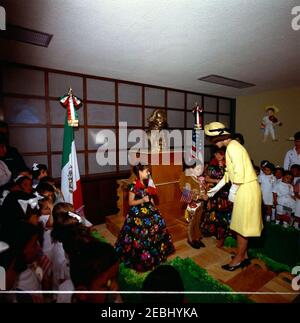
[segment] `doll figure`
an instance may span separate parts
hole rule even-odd
[[[264,137],[263,142],[266,142],[269,135],[270,135],[273,141],[277,141],[275,130],[275,126],[277,125],[280,126],[283,124],[277,119],[278,118],[274,115],[279,112],[279,109],[274,105],[270,106],[268,106],[265,108],[266,114],[263,118],[261,125],[261,129],[263,129],[264,133]]]

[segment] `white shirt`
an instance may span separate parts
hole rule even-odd
[[[293,184],[293,185],[297,185],[295,184],[299,181],[297,180],[300,180],[300,177],[294,177]]]
[[[8,183],[10,179],[12,174],[11,173],[7,166],[4,162],[0,160],[0,186],[2,186]]]
[[[53,243],[52,252],[52,257],[51,257],[53,269],[53,289],[56,291],[60,283],[66,279],[63,275],[64,271],[65,271],[66,257],[64,249],[62,243],[57,241]]]
[[[39,218],[39,222],[41,222],[43,226],[44,230],[43,237],[43,250],[44,254],[48,256],[48,258],[52,261],[53,256],[52,251],[54,245],[52,241],[51,234],[51,232],[52,230],[46,227],[46,225],[49,219],[50,215],[41,215]]]
[[[294,190],[292,185],[282,182],[280,182],[276,184],[273,189],[273,193],[276,193],[277,195],[277,199],[278,205],[289,207],[293,209],[294,209],[295,205],[295,201],[292,197],[294,196]]]
[[[273,188],[275,184],[276,180],[275,176],[271,174],[272,175],[267,175],[263,173],[262,172],[259,176],[259,183],[261,184],[261,188],[263,197],[263,201],[265,205],[273,205],[273,193],[272,195]]]
[[[75,289],[75,288],[71,280],[70,279],[66,279],[61,285],[60,283],[58,290],[61,291],[74,291]],[[57,299],[57,303],[71,303],[72,301],[72,295],[71,293],[68,293],[64,294],[58,294]]]
[[[294,148],[288,151],[285,156],[284,163],[284,169],[286,170],[290,170],[290,167],[295,164],[296,164],[300,165],[300,154],[297,154],[295,147]]]
[[[300,217],[300,198],[297,198],[296,200],[296,204],[295,215],[296,217]],[[295,193],[300,194],[300,179],[298,179],[296,183],[295,182],[295,186],[294,189]]]
[[[31,268],[27,268],[25,271],[21,272],[17,279],[15,286],[16,288],[24,291],[37,291],[42,290],[41,282],[36,274]]]

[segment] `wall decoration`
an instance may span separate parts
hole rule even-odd
[[[278,141],[278,139],[276,136],[276,131],[275,127],[278,126],[282,126],[282,124],[278,119],[276,116],[277,113],[278,115],[279,109],[277,106],[273,105],[269,106],[265,106],[265,111],[266,115],[263,117],[262,121],[261,126],[260,126],[263,131],[263,142],[266,142],[269,136],[270,136],[273,141]]]

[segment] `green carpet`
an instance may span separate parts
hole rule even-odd
[[[183,281],[185,291],[206,292],[232,292],[233,290],[210,276],[205,269],[198,266],[192,259],[188,258],[184,259],[177,257],[173,260],[165,263],[174,266],[178,271]],[[185,299],[190,303],[254,303],[243,295],[239,294],[185,294]],[[120,290],[125,291],[141,291],[144,280],[150,272],[139,273],[132,269],[128,268],[122,263],[120,265],[118,281],[119,279]],[[124,302],[134,302],[136,303],[141,302],[141,294],[122,294],[122,298]],[[96,231],[92,231],[92,236],[100,241],[107,242],[107,240]]]
[[[248,252],[250,257],[254,258],[258,258],[264,261],[270,270],[277,272],[287,271],[290,272],[293,267],[300,264],[300,232],[292,227],[286,228],[282,226],[271,223],[265,223],[261,237],[257,238],[249,238],[249,248]],[[236,242],[232,237],[228,237],[225,241],[225,247],[236,247]]]
[[[178,257],[167,263],[175,267],[179,272],[184,284],[185,291],[220,292],[232,292],[232,289],[216,280],[209,275],[206,270],[198,266],[192,259],[188,258],[184,259]],[[193,303],[223,303],[252,302],[243,295],[237,294],[186,294],[185,297],[188,302]],[[149,272],[143,273],[138,273],[134,270],[125,267],[123,263],[120,266],[119,279],[120,289],[124,291],[137,291],[141,290],[143,282]],[[123,294],[122,297],[125,302],[140,302],[142,297],[138,294]]]

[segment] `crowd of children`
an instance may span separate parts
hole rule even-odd
[[[136,179],[131,186],[131,214],[129,214],[115,246],[102,241],[95,233],[91,223],[75,212],[73,205],[65,202],[62,193],[55,185],[54,179],[48,176],[47,166],[35,163],[31,170],[25,169],[13,179],[1,187],[0,246],[0,265],[6,269],[6,290],[24,291],[24,293],[1,295],[1,302],[29,302],[42,303],[46,302],[67,303],[90,302],[123,302],[118,291],[119,260],[123,260],[127,265],[139,271],[143,271],[155,269],[166,260],[168,255],[174,251],[174,247],[164,221],[155,205],[153,200],[148,196],[147,183],[149,171],[146,166],[139,165],[135,167]],[[89,293],[93,291],[115,291],[115,293]],[[155,277],[150,276],[146,281],[151,287],[151,282]],[[72,294],[76,289],[84,292],[79,294]],[[42,294],[45,290],[54,292],[50,294]],[[41,293],[30,293],[26,291],[37,292]],[[54,293],[58,291],[63,293]]]
[[[150,290],[157,284],[166,283],[166,289],[175,290],[168,286],[167,280],[160,282],[161,275],[175,277],[180,284],[174,289],[183,291],[183,285],[174,269],[160,266],[175,249],[164,220],[155,204],[153,196],[156,192],[150,185],[149,167],[139,164],[133,167],[135,179],[129,186],[129,211],[114,247],[96,237],[92,224],[85,218],[75,212],[73,205],[65,202],[62,192],[56,187],[54,179],[48,176],[47,165],[34,163],[31,169],[27,168],[15,149],[10,148],[0,130],[0,180],[0,265],[6,269],[6,289],[20,291],[41,291],[41,293],[31,293],[0,295],[1,301],[14,302],[55,302],[60,303],[83,302],[121,302],[123,298],[117,293],[119,289],[118,282],[119,262],[123,261],[125,265],[139,271],[154,270],[145,282],[143,290]],[[183,192],[187,187],[193,193],[187,202],[188,242],[194,248],[206,247],[201,240],[202,236],[216,235],[221,247],[230,231],[229,227],[232,210],[232,186],[225,184],[213,194],[207,194],[218,186],[226,171],[225,148],[217,146],[210,164],[189,166],[180,178],[180,187]],[[288,171],[265,160],[255,169],[261,186],[265,219],[286,227],[291,226],[300,231],[300,164],[293,164]],[[83,293],[85,291],[113,291],[116,293]],[[44,290],[61,291],[65,293],[42,294]],[[76,290],[84,291],[81,295],[71,293]],[[13,152],[12,157],[6,157],[9,149]]]
[[[267,222],[271,221],[282,225],[287,228],[287,227],[292,226],[300,231],[300,201],[299,197],[300,185],[300,165],[297,164],[291,165],[290,170],[285,170],[279,166],[276,166],[272,163],[266,160],[261,162],[260,169],[258,174],[262,192],[265,218]]]
[[[116,279],[118,272],[118,258],[115,249],[107,243],[101,241],[95,237],[91,223],[81,216],[75,213],[73,205],[65,202],[62,193],[55,185],[55,181],[48,175],[47,166],[35,163],[31,170],[25,169],[18,173],[10,180],[1,187],[0,246],[0,266],[6,269],[6,289],[25,292],[20,294],[1,295],[1,302],[52,302],[65,303],[87,301],[105,301],[107,297],[112,301],[121,301],[117,293],[113,297],[105,294],[88,294],[87,298],[70,293],[76,289],[94,291],[105,290],[118,290]],[[42,294],[43,290],[64,291],[67,293]],[[40,293],[27,293],[25,291],[42,292]]]

